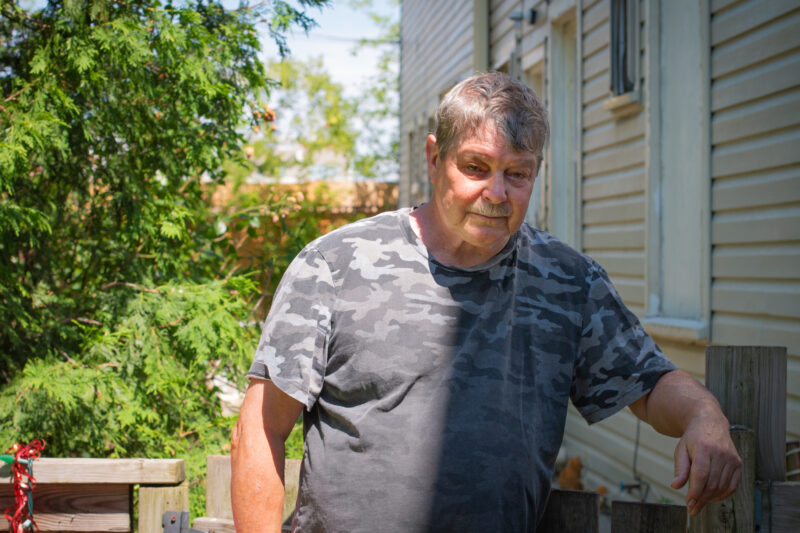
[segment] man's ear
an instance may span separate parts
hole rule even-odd
[[[437,167],[440,162],[439,157],[439,148],[436,142],[436,138],[433,134],[429,134],[427,137],[425,146],[429,178],[432,179]]]

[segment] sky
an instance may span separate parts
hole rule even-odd
[[[349,7],[347,0],[332,0],[329,6],[322,9],[311,8],[306,13],[317,22],[318,26],[311,29],[307,36],[302,30],[296,31],[288,37],[287,42],[290,48],[292,58],[305,59],[322,56],[324,65],[335,81],[341,83],[348,94],[353,94],[368,76],[375,72],[378,52],[370,47],[362,47],[355,57],[351,52],[361,38],[377,38],[380,32],[363,10],[355,10]],[[391,0],[374,0],[374,10],[383,15],[388,15],[394,11],[399,19],[399,6],[393,6]],[[263,41],[265,59],[278,57],[277,46],[266,36]]]

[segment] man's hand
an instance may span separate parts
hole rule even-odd
[[[688,479],[687,507],[692,516],[696,516],[706,503],[725,499],[736,491],[741,477],[742,462],[730,438],[727,420],[723,417],[713,416],[706,419],[698,417],[690,423],[677,445],[674,453],[675,463],[675,477],[670,485],[676,489],[683,487]]]
[[[670,485],[676,489],[681,488],[688,480],[689,486],[686,501],[691,516],[697,515],[706,503],[724,499],[734,493],[740,481],[742,462],[730,437],[728,422],[715,398],[699,382],[683,371],[677,370],[663,375],[651,392],[629,406],[635,415],[652,426],[661,433],[680,438],[675,450],[675,477]]]

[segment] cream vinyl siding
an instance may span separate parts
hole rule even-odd
[[[610,0],[583,3],[581,52],[582,72],[581,101],[583,134],[582,143],[582,239],[583,251],[595,258],[608,272],[623,299],[633,312],[641,316],[645,309],[645,166],[645,124],[643,111],[618,120],[612,113],[603,108],[603,103],[609,98],[610,72],[610,52],[609,48],[610,28]]]
[[[644,110],[618,120],[602,106],[610,96],[610,0],[590,1],[582,3],[579,43],[582,79],[580,88],[582,119],[582,248],[606,269],[626,304],[637,316],[643,316],[645,309],[646,247],[651,245],[645,238],[646,126]],[[628,409],[589,427],[574,408],[569,408],[564,443],[568,456],[579,455],[584,465],[584,488],[594,490],[601,484],[607,488],[612,499],[626,499],[630,495],[620,492],[619,483],[633,483],[633,464],[637,419]],[[642,423],[638,451],[637,472],[650,485],[648,501],[658,501],[663,497],[680,503],[684,495],[668,486],[673,476],[673,453],[676,440],[659,434]],[[643,76],[645,68],[639,69],[643,90],[647,90]],[[642,35],[639,45],[644,48],[646,40]],[[644,16],[644,5],[639,8],[641,20]]]
[[[712,251],[711,332],[713,343],[729,344],[786,345],[789,353],[787,383],[787,438],[800,439],[800,4],[795,0],[711,1],[711,107]]]
[[[429,133],[432,116],[441,94],[456,82],[472,73],[473,63],[473,0],[450,0],[446,2],[432,2],[424,0],[404,0],[401,7],[401,64],[400,87],[401,120],[400,173],[400,205],[412,205],[427,200],[429,190],[424,149],[425,136]]]

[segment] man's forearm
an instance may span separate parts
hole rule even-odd
[[[237,532],[266,532],[273,533],[280,530],[284,496],[284,445],[285,435],[272,432],[263,425],[263,416],[264,404],[269,393],[265,393],[262,383],[248,389],[232,439],[231,462],[231,498],[235,524]]]
[[[657,431],[663,434],[674,437],[681,437],[685,432],[690,422],[712,416],[717,421],[723,420],[727,421],[717,401],[710,392],[689,374],[681,370],[677,370],[664,375],[643,402],[630,405],[635,414],[647,422]]]

